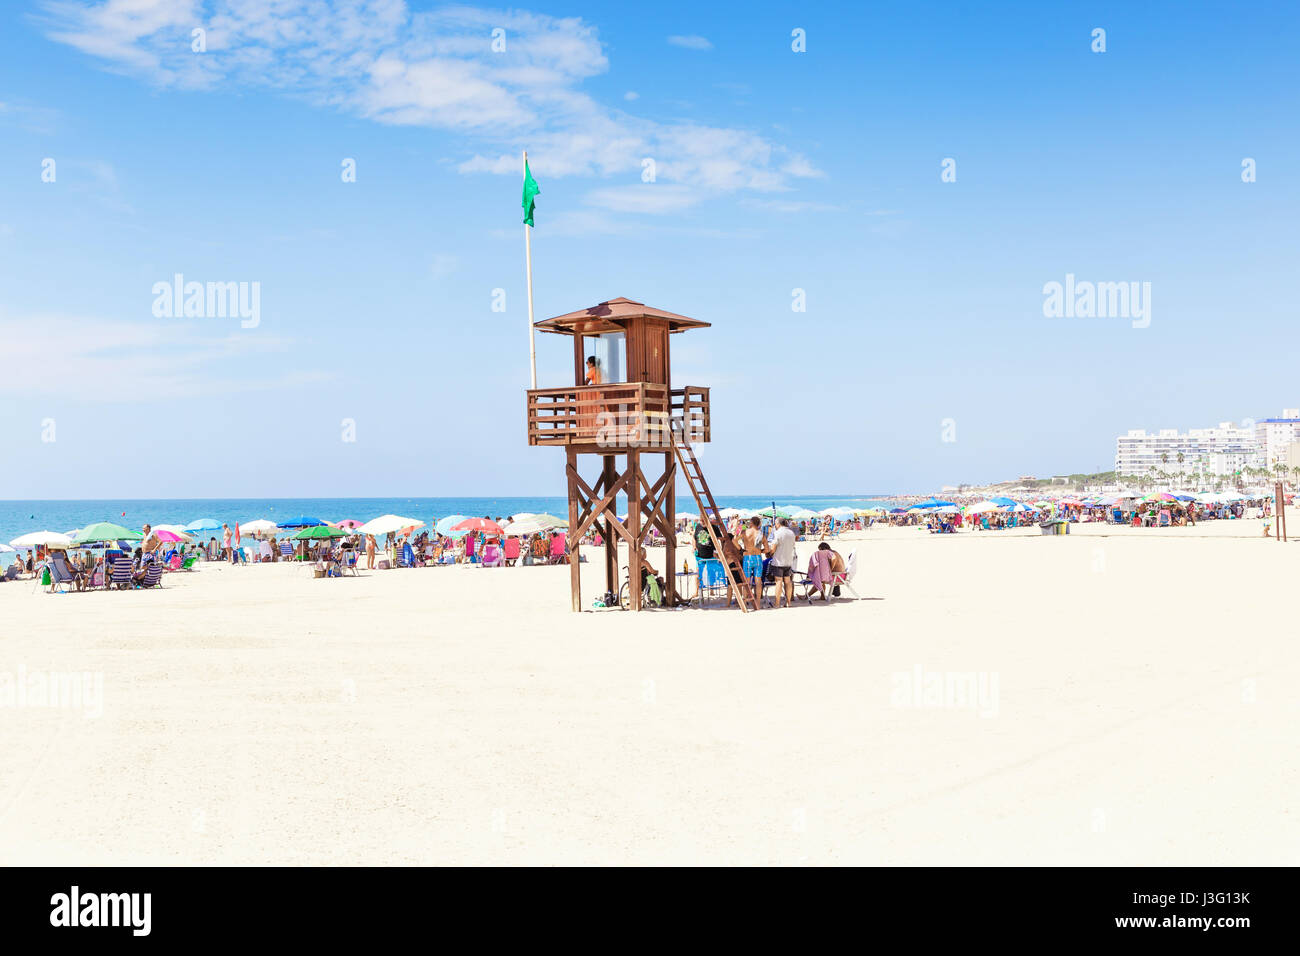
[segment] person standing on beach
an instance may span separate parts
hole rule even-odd
[[[795,534],[790,528],[788,519],[780,518],[777,524],[777,528],[769,547],[771,557],[769,568],[774,578],[776,592],[775,605],[779,609],[784,594],[786,607],[791,606],[794,592],[793,569],[795,558]]]
[[[377,544],[374,535],[368,534],[366,537],[365,543],[367,562],[367,570],[374,570],[377,547]]]
[[[223,524],[222,529],[223,533],[222,538],[222,547],[223,559],[227,561],[232,561],[232,535],[228,524]]]
[[[748,527],[743,528],[741,540],[743,550],[742,563],[742,572],[745,578],[749,580],[754,596],[756,609],[761,608],[763,585],[762,565],[763,561],[763,538],[761,530],[761,519],[755,516],[750,519]]]

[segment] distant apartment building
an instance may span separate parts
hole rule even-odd
[[[1271,469],[1280,464],[1286,466],[1288,461],[1288,449],[1291,444],[1300,440],[1300,409],[1284,409],[1281,417],[1265,419],[1255,423],[1255,442],[1262,460],[1260,464],[1264,467]]]
[[[1224,422],[1213,428],[1193,429],[1183,432],[1173,429],[1164,429],[1154,432],[1137,429],[1117,438],[1115,468],[1118,475],[1135,476],[1156,474],[1213,475],[1231,475],[1246,468],[1260,467],[1263,457],[1259,450],[1258,427]]]

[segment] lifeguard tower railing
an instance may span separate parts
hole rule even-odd
[[[693,443],[710,441],[709,388],[690,386],[671,389],[661,384],[633,382],[594,386],[586,385],[563,388],[535,389],[527,391],[528,444],[543,446],[596,445],[605,448],[668,448],[670,443],[669,427],[679,437]]]

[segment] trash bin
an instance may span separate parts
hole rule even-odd
[[[1055,519],[1040,523],[1041,534],[1046,535],[1056,535],[1069,534],[1069,522],[1063,519]]]

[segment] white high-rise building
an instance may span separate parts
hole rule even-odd
[[[1270,418],[1259,421],[1255,428],[1255,442],[1260,453],[1262,466],[1271,469],[1279,464],[1286,465],[1288,448],[1293,442],[1300,441],[1300,409],[1284,409],[1280,418]]]
[[[1256,428],[1224,422],[1215,427],[1180,432],[1176,429],[1163,429],[1153,432],[1137,429],[1117,438],[1115,470],[1121,476],[1170,475],[1182,474],[1193,478],[1214,475],[1231,475],[1247,467],[1258,467],[1262,459],[1258,448]]]

